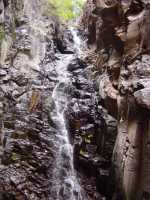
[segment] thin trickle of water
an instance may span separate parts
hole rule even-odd
[[[71,35],[72,33],[74,43],[74,47],[78,56],[80,56],[82,54],[81,45],[81,41],[77,33],[77,32],[74,27],[71,27],[70,29]]]
[[[60,61],[57,63],[56,70],[58,77],[58,83],[57,83],[52,96],[55,103],[55,113],[53,113],[53,119],[57,125],[58,127],[58,132],[56,136],[57,140],[57,145],[59,146],[56,160],[55,164],[55,168],[53,174],[53,184],[52,188],[53,192],[53,197],[57,200],[83,200],[81,189],[78,181],[77,178],[73,163],[74,163],[73,158],[73,147],[70,143],[69,138],[68,131],[66,127],[66,121],[64,115],[64,111],[67,105],[68,101],[69,95],[68,91],[71,80],[69,72],[67,70],[68,65],[71,63],[74,58],[75,55],[71,55],[67,54],[69,55],[61,55]],[[72,28],[71,27],[71,32],[73,36],[74,39],[77,43],[74,44],[75,51],[79,54],[80,48],[80,40],[75,32],[76,31]]]

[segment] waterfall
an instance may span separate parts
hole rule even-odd
[[[80,56],[82,54],[81,45],[81,41],[78,35],[76,29],[75,31],[74,27],[70,27],[70,31],[73,37],[74,45],[75,50],[78,56]]]
[[[57,146],[59,146],[57,156],[53,173],[53,184],[52,189],[56,200],[61,200],[59,199],[66,200],[81,200],[83,199],[81,189],[79,184],[77,178],[73,163],[74,163],[73,158],[73,146],[70,144],[68,132],[66,125],[66,121],[64,116],[64,112],[68,102],[69,96],[69,87],[71,80],[69,72],[67,70],[68,65],[69,65],[74,58],[75,54],[64,54],[66,55],[61,55],[60,58],[59,62],[57,63],[56,70],[58,77],[58,82],[55,87],[53,91],[53,95],[52,95],[55,105],[55,111],[52,115],[54,120],[57,125],[58,129],[57,135],[56,136]],[[74,45],[75,52],[79,52],[80,50],[80,40],[77,35],[74,29],[72,27],[70,30],[76,43]]]
[[[51,193],[52,195],[49,200],[82,200],[82,194],[81,190],[74,167],[73,152],[73,147],[70,143],[68,132],[66,125],[66,121],[64,116],[64,112],[68,101],[69,95],[68,91],[71,80],[70,75],[67,69],[68,65],[72,62],[76,55],[80,53],[80,46],[81,42],[74,28],[70,28],[70,32],[72,33],[74,44],[74,50],[75,54],[62,54],[56,55],[60,58],[56,65],[57,81],[56,85],[53,91],[52,96],[55,105],[55,109],[50,114],[57,127],[57,133],[55,137],[55,144],[57,147],[57,153],[56,158],[54,162],[53,177],[51,177],[53,184],[52,183]],[[30,34],[32,39],[32,43],[31,54],[32,58],[29,64],[36,70],[40,70],[40,63],[44,58],[46,50],[45,35],[47,30],[45,30],[41,16],[39,11],[40,7],[40,1],[33,1],[25,0],[24,7],[24,13],[29,16]]]

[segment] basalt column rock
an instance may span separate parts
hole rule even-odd
[[[143,0],[123,0],[119,1],[115,0],[95,0],[87,2],[81,22],[82,26],[88,32],[89,44],[95,46],[94,51],[90,53],[88,59],[92,61],[95,65],[94,70],[95,71],[99,81],[99,92],[103,100],[104,105],[111,115],[117,118],[118,122],[118,135],[117,137],[113,155],[113,163],[116,174],[116,188],[117,194],[114,195],[114,199],[125,199],[129,200],[142,199],[150,199],[150,189],[149,185],[150,179],[150,161],[149,157],[150,151],[149,145],[150,135],[150,117],[149,113],[150,91],[150,45],[149,41],[150,25],[150,5],[149,1]],[[94,27],[94,34],[92,37],[89,25],[92,23]],[[94,38],[91,43],[91,37]]]

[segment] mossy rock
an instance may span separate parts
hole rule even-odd
[[[13,161],[17,161],[21,159],[21,155],[14,152],[13,152],[11,156],[11,160]]]
[[[87,137],[86,139],[85,137],[85,142],[88,144],[92,143],[91,142],[91,140]]]
[[[86,134],[84,141],[85,139],[85,143],[90,144],[92,143],[93,135],[94,134],[88,134],[87,136]]]
[[[79,155],[85,158],[88,158],[89,156],[86,151],[85,151],[82,149],[81,149],[79,154],[81,154]]]
[[[4,26],[2,25],[0,25],[0,46],[2,42],[5,37],[5,33]]]

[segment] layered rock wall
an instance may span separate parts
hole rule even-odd
[[[57,150],[55,144],[55,140],[56,126],[52,120],[50,114],[54,107],[54,103],[52,99],[52,92],[57,81],[55,68],[56,52],[64,51],[65,47],[63,43],[63,32],[57,18],[48,11],[53,9],[46,1],[34,0],[9,0],[0,0],[0,63],[0,199],[5,200],[23,200],[27,199],[30,200],[47,199],[54,198],[51,190],[53,170],[55,166],[53,161],[56,157]]]
[[[83,16],[81,20],[81,24],[88,36],[88,43],[92,50],[89,54],[88,59],[95,63],[94,72],[98,81],[99,87],[99,92],[103,100],[104,105],[112,116],[116,117],[118,121],[118,135],[117,137],[113,155],[113,163],[116,174],[116,186],[117,196],[114,196],[114,199],[126,199],[130,200],[141,199],[150,199],[150,189],[149,185],[150,181],[150,160],[149,156],[150,152],[150,138],[150,117],[149,113],[150,107],[150,57],[149,53],[150,47],[149,39],[150,27],[150,1],[142,0],[88,0],[85,6]]]

